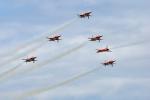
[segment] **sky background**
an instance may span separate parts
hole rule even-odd
[[[84,0],[42,0],[0,0],[0,49],[1,47],[0,56],[0,65],[1,69],[0,74],[14,67],[22,62],[21,59],[32,56],[37,56],[38,61],[35,65],[31,63],[20,65],[22,73],[26,67],[38,66],[38,63],[45,61],[47,59],[51,58],[79,45],[88,39],[93,34],[99,33],[103,35],[103,40],[100,42],[89,42],[82,48],[64,57],[46,65],[45,66],[28,73],[23,73],[17,74],[7,80],[0,80],[0,99],[5,100],[11,100],[20,93],[44,87],[51,86],[80,74],[97,67],[100,67],[100,69],[86,76],[55,89],[33,96],[25,98],[24,100],[96,100],[150,100],[150,72],[149,74],[150,66],[150,54],[149,50],[150,46],[149,42],[150,36],[149,32],[150,20],[149,21],[150,13],[150,0]],[[33,39],[40,36],[47,31],[50,35],[55,29],[60,31],[58,34],[62,34],[62,39],[59,43],[49,42],[44,43],[31,52],[24,56],[15,60],[14,62],[7,62],[4,67],[3,62],[11,57],[16,57],[20,54],[14,53],[19,51],[20,49],[14,52],[10,52],[16,48],[20,47],[23,53],[27,50],[21,45],[28,43],[30,49],[35,45],[40,44],[40,41],[34,41]],[[92,11],[92,16],[88,19],[80,19],[76,16],[83,11]],[[107,47],[113,48],[111,53],[96,54],[96,49],[102,47]],[[114,59],[117,61],[113,68],[110,65],[106,68],[101,65],[101,63],[109,59]],[[58,26],[63,25],[74,19],[76,20],[61,30],[59,30]],[[118,46],[125,45],[130,44],[126,47],[118,48],[114,48]],[[138,45],[131,45],[135,42],[139,42]],[[28,41],[34,42],[32,46]],[[46,39],[47,35],[45,35],[43,39]],[[145,43],[140,43],[142,40]]]

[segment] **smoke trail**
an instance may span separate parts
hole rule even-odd
[[[52,86],[49,86],[41,88],[27,92],[26,92],[21,95],[20,95],[18,99],[22,99],[27,97],[36,95],[50,90],[55,89],[59,87],[67,84],[82,77],[87,76],[87,75],[96,71],[102,67],[97,67],[93,69],[86,72],[82,73],[67,80],[65,80],[59,83]]]
[[[118,49],[128,47],[137,45],[145,43],[146,43],[150,40],[144,40],[142,41],[141,41],[130,43],[122,45],[117,46],[112,48],[113,49]]]
[[[25,72],[31,71],[40,67],[42,67],[50,63],[62,58],[72,53],[73,52],[74,52],[80,49],[85,46],[88,42],[87,41],[71,49],[66,51],[67,52],[61,53],[61,54],[56,56],[56,57],[48,59],[43,62],[38,64],[39,65],[34,65],[25,71],[24,69],[24,73]]]
[[[1,81],[12,76],[12,75],[17,72],[15,71],[25,63],[21,63],[17,65],[11,69],[7,70],[9,71],[4,72],[1,74],[0,75],[0,81]],[[10,75],[10,73],[11,73],[11,74]]]
[[[19,50],[23,49],[23,48],[28,46],[32,44],[34,43],[33,42],[35,43],[42,42],[38,44],[34,47],[31,47],[30,49],[25,52],[20,54],[15,54],[19,51],[16,51],[12,54],[11,55],[12,57],[5,60],[1,63],[0,62],[0,66],[4,66],[8,64],[8,61],[10,63],[22,57],[27,55],[32,52],[38,50],[38,48],[39,48],[44,45],[45,42],[46,44],[45,34],[41,34],[45,37],[44,38],[40,37],[36,39],[33,41],[32,42],[33,43],[28,43],[25,45],[28,45],[23,47],[23,45],[21,49],[21,46]],[[66,27],[70,25],[77,20],[75,19],[72,20],[62,25],[58,28],[53,31],[54,32],[58,32]]]
[[[43,40],[41,39],[45,39],[46,35],[48,35],[56,33],[62,30],[73,23],[76,22],[77,18],[75,18],[70,21],[61,25],[52,31],[50,32],[46,32],[37,37],[33,38],[32,40],[28,41],[21,46],[20,46],[17,48],[11,51],[0,55],[1,56],[5,57],[9,56],[13,56],[13,55],[17,54],[17,52],[25,48],[29,47],[29,45],[33,45],[33,44],[38,42],[41,41]]]
[[[14,61],[16,61],[18,59],[28,55],[28,54],[33,52],[37,50],[39,49],[37,48],[41,48],[39,47],[44,46],[44,42],[46,41],[43,41],[43,42],[32,47],[22,53],[21,53],[17,55],[13,55],[15,56],[11,57],[0,63],[1,68],[2,67],[13,62]],[[9,63],[8,64],[8,62],[9,62]]]
[[[77,50],[78,50],[87,44],[87,42],[85,42],[81,44],[63,53],[62,53],[59,55],[53,58],[49,59],[45,60],[47,61],[42,62],[37,65],[34,65],[27,69],[25,69],[17,73],[26,73],[33,70],[38,68],[41,67],[42,67],[50,63],[62,58],[68,55]],[[6,77],[8,78],[12,77],[17,74],[16,70],[14,71],[15,70],[11,71],[11,69],[7,74],[7,75],[11,77]],[[3,74],[3,76],[6,75],[6,74]],[[14,68],[16,69],[19,67]]]
[[[73,23],[77,22],[78,18],[75,18],[66,23],[60,26],[59,27],[59,28],[54,29],[51,34],[59,33],[60,31],[69,26]],[[49,35],[49,34],[50,33],[46,34]]]
[[[30,69],[27,69],[30,71],[36,68],[44,66],[52,62],[62,58],[62,57],[66,56],[75,51],[81,48],[87,44],[87,42],[85,42],[81,44],[80,45],[65,52],[51,59],[47,59],[47,60],[37,65],[33,65]],[[140,44],[147,42],[148,41],[139,41],[141,42],[136,42],[129,44],[123,45],[116,47],[112,48],[115,49],[124,48],[125,47],[132,46]]]

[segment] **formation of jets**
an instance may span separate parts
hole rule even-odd
[[[62,36],[58,34],[59,35],[55,35],[47,37],[48,41],[55,41],[59,42],[59,39],[60,41]],[[99,41],[104,40],[102,39],[103,35],[94,35],[96,36],[91,35],[93,36],[89,38],[88,37],[89,41],[98,41],[101,42]],[[90,17],[92,12],[87,12],[79,14],[79,17],[82,18],[86,18],[86,16],[89,20],[89,16]],[[97,50],[96,53],[109,52],[111,52],[109,48],[107,47],[105,48],[100,48],[95,50]],[[36,60],[37,62],[36,58],[38,57],[32,57],[24,59],[21,60],[25,60],[26,64],[28,62],[33,62],[34,64]],[[102,63],[104,66],[112,65],[113,67],[113,64],[117,61],[113,60],[109,60]]]

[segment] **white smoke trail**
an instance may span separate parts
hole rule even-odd
[[[39,36],[34,38],[31,39],[33,40],[28,41],[22,45],[15,49],[11,51],[6,53],[0,54],[1,57],[7,57],[12,56],[17,54],[17,52],[30,46],[30,45],[34,45],[33,44],[43,40],[43,38],[44,40],[46,36],[51,34],[55,34],[55,33],[59,32],[73,23],[76,22],[77,18],[75,18],[61,25],[55,29],[51,31],[47,32],[45,32]]]
[[[30,92],[26,92],[21,95],[18,97],[16,98],[20,100],[21,99],[23,99],[27,97],[36,95],[44,92],[52,90],[67,84],[82,77],[87,76],[87,75],[96,71],[102,67],[97,67],[93,69],[80,74],[71,78],[67,80],[65,80],[59,83],[52,86],[49,86],[37,89],[29,91]]]
[[[39,48],[45,44],[43,43],[46,43],[47,42],[45,36],[46,38],[45,34],[41,34],[43,35],[41,36],[40,37],[35,39],[36,40],[31,41],[20,47],[19,46],[20,49],[16,49],[16,50],[11,53],[13,54],[10,54],[11,57],[7,59],[0,63],[0,65],[1,67],[7,65],[9,61],[9,64],[14,61],[22,57],[26,56],[30,53],[35,51],[39,49],[37,48]],[[72,20],[62,25],[58,28],[54,30],[52,34],[56,32],[58,32],[66,27],[70,25],[77,20],[75,19]],[[37,46],[30,47],[29,50],[28,50],[23,53],[17,54],[21,49],[25,49],[27,46],[30,46],[36,43],[40,43],[35,45]],[[41,37],[44,36],[43,38]]]
[[[37,51],[39,47],[44,46],[44,44],[42,44],[46,41],[43,41],[43,43],[38,44],[34,46],[33,47],[28,49],[29,50],[25,50],[24,52],[17,54],[19,55],[14,55],[14,56],[7,59],[0,63],[1,68],[4,66],[8,65],[9,64],[10,64],[18,59],[26,56],[36,51],[36,49]],[[9,62],[9,63],[8,64],[8,62]]]
[[[17,71],[17,70],[19,67],[12,68],[15,70],[10,69],[7,73],[6,71],[6,74],[5,74],[0,75],[6,78],[5,79],[7,78],[7,79],[14,76],[14,75],[19,74],[26,73],[38,68],[42,67],[57,60],[62,58],[76,51],[77,50],[78,50],[87,44],[87,42],[85,42],[71,49],[66,51],[67,52],[61,53],[61,54],[56,56],[56,57],[48,59],[43,62],[39,63],[38,65],[34,65],[28,68],[29,69],[20,70],[22,71]],[[3,78],[2,80],[0,76],[0,81],[3,80]],[[8,75],[10,77],[7,77]],[[6,75],[6,77],[4,76]]]
[[[122,48],[129,47],[141,44],[146,43],[149,41],[150,41],[150,40],[142,40],[144,41],[139,41],[131,43],[121,45],[111,48],[112,49],[118,49]]]
[[[33,70],[44,66],[50,63],[62,58],[80,49],[85,46],[88,42],[87,41],[83,43],[69,50],[68,50],[65,52],[58,55],[53,58],[48,59],[43,62],[38,64],[39,65],[34,65],[28,69],[23,71],[26,73],[29,71],[32,71]]]
[[[12,68],[7,71],[0,74],[0,83],[3,79],[4,80],[10,77],[14,74],[16,73],[17,69],[21,67],[24,63],[21,63]]]

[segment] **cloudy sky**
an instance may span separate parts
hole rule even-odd
[[[150,54],[149,50],[150,46],[150,36],[149,32],[150,20],[149,21],[150,11],[150,0],[81,0],[42,0],[0,0],[0,49],[1,47],[0,55],[0,65],[1,69],[0,74],[0,99],[5,100],[14,100],[21,95],[25,95],[23,100],[97,100],[149,100],[150,98],[149,91],[150,93],[150,79],[149,66]],[[62,39],[59,43],[55,42],[50,42],[46,40],[46,37],[54,33],[62,34]],[[102,42],[89,42],[88,39],[92,34],[96,34],[98,33],[104,36]],[[84,77],[71,81],[66,84],[56,86],[56,85],[64,82],[69,79],[72,79],[77,76],[92,70],[99,67],[99,69],[88,74]],[[107,46],[112,48],[112,52],[99,54],[96,54],[96,48],[105,47]],[[77,15],[85,11],[92,11],[92,16],[88,19],[79,19]],[[32,56],[37,56],[38,62],[25,64],[21,59]],[[117,61],[113,68],[109,66],[105,68],[101,63],[112,58]],[[34,95],[30,95],[32,91],[39,91],[39,89],[43,89],[41,93],[35,92]],[[52,89],[47,88],[57,86]]]

